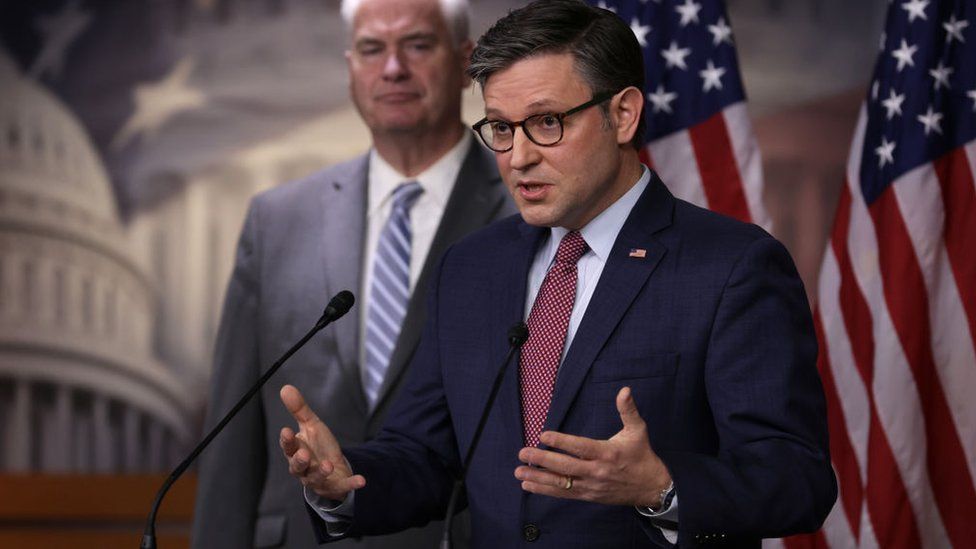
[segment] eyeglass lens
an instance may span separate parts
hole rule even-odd
[[[530,140],[539,145],[545,146],[557,143],[562,138],[562,122],[559,117],[553,114],[540,114],[526,119],[520,124],[501,121],[492,121],[483,125],[479,129],[481,136],[490,148],[498,150],[506,150],[512,146],[516,127],[521,125]]]

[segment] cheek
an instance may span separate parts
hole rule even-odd
[[[604,172],[606,167],[610,161],[609,157],[599,149],[591,145],[590,147],[580,147],[574,150],[564,158],[565,166],[572,167],[565,172],[571,174],[576,178],[583,181],[590,181]]]
[[[570,146],[564,147],[557,146],[555,147],[542,149],[542,163],[547,167],[547,171],[559,182],[567,183],[574,182],[586,167],[585,162],[580,161],[580,151],[575,148]]]
[[[357,74],[353,75],[350,75],[350,90],[354,99],[362,103],[370,98],[370,79],[363,74]]]

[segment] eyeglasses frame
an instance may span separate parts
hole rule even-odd
[[[486,117],[471,126],[473,130],[490,150],[500,153],[509,152],[514,146],[514,129],[521,126],[523,132],[530,141],[538,146],[547,147],[555,146],[562,141],[564,133],[564,119],[569,116],[604,102],[610,99],[620,91],[616,92],[604,92],[596,95],[588,101],[562,113],[542,113],[531,115],[518,122],[510,122],[502,120],[490,120]],[[539,143],[526,129],[524,125],[528,120],[543,116],[554,116],[558,120],[560,127],[560,134],[558,139],[552,143],[547,144]],[[512,145],[505,149],[500,150],[492,147],[481,133],[480,128],[492,122],[505,122],[513,127]]]

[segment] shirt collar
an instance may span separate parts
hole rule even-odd
[[[408,181],[417,181],[424,190],[424,194],[441,208],[445,207],[449,198],[472,139],[471,132],[465,131],[457,144],[427,169],[411,178],[401,174],[379,155],[375,148],[370,150],[368,173],[368,203],[369,215],[377,213],[391,197],[394,190],[401,184]]]
[[[629,214],[648,185],[650,180],[650,172],[646,166],[642,166],[643,172],[635,185],[610,206],[598,215],[579,231],[591,250],[600,260],[605,262],[609,256],[614,243]],[[551,231],[547,252],[550,258],[555,256],[558,245],[569,229],[562,227],[553,227]]]

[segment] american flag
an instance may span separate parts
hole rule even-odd
[[[762,201],[762,167],[747,110],[729,19],[721,0],[610,0],[590,3],[614,12],[629,24],[644,51],[646,92],[645,117],[648,127],[642,159],[653,168],[676,196],[715,211],[769,228],[769,220]]]
[[[815,318],[820,346],[819,367],[828,401],[831,452],[841,494],[822,530],[814,535],[784,540],[787,547],[973,547],[976,539],[976,289],[976,37],[976,1],[898,0],[890,4],[873,78],[856,129],[830,242],[822,264]]]

